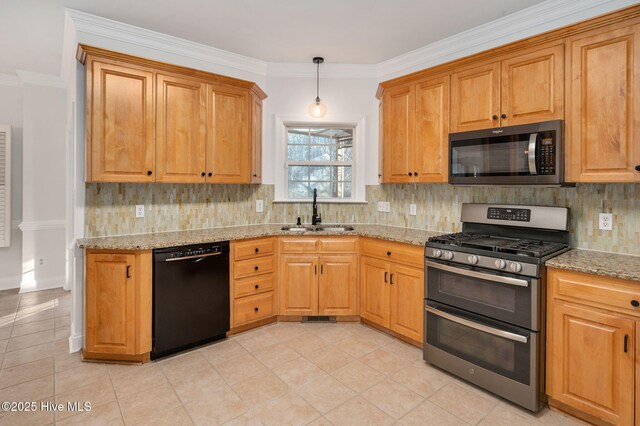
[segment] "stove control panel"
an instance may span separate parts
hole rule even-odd
[[[452,250],[444,250],[430,247],[426,247],[425,255],[427,263],[432,262],[437,259],[440,264],[453,266],[460,265],[465,271],[464,267],[479,267],[488,270],[498,271],[502,273],[506,272],[523,276],[534,277],[539,277],[540,268],[537,264],[524,261],[514,261],[497,258],[492,256],[479,255]]]
[[[489,207],[487,211],[487,219],[502,220],[512,221],[529,222],[531,219],[531,210],[529,209],[507,208]]]

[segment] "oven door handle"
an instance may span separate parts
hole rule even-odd
[[[455,316],[432,307],[426,306],[425,310],[430,313],[448,320],[473,329],[510,340],[526,344],[528,341],[528,337],[498,329],[479,324],[472,321]]]
[[[531,175],[538,175],[537,171],[536,158],[537,147],[538,133],[532,133],[530,135],[527,154],[528,154],[528,163],[529,171]]]
[[[528,287],[530,283],[526,280],[483,273],[465,269],[453,267],[430,261],[426,261],[426,266],[457,274],[501,283],[506,284],[524,287]]]

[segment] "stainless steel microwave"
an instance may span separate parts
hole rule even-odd
[[[528,185],[539,186],[559,186],[564,184],[563,120],[557,120],[537,123],[450,134],[449,139],[449,183],[455,185],[489,185],[506,186],[513,185],[524,186]]]

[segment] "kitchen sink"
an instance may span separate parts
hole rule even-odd
[[[284,226],[281,228],[283,231],[296,232],[318,232],[322,231],[337,232],[344,232],[353,231],[354,227],[350,226],[336,225],[327,225],[325,226]]]

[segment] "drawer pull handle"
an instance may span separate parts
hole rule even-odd
[[[259,252],[259,248],[255,248],[255,253],[258,253]]]
[[[384,282],[387,283],[388,281],[388,273],[386,270],[384,273]]]
[[[388,250],[386,254],[388,255],[386,256],[391,256],[392,253],[389,251]]]
[[[631,304],[634,307],[638,307],[640,306],[640,302],[637,300],[633,300],[632,299]]]
[[[627,353],[628,351],[628,345],[629,335],[625,335],[624,338],[624,353]]]
[[[131,266],[129,265],[127,265],[126,268],[126,278],[131,278],[130,270]]]
[[[319,265],[321,266],[321,274],[323,274],[323,264]]]
[[[394,276],[393,272],[391,275],[390,273],[390,283],[391,285],[395,284],[393,282],[393,274]]]
[[[259,285],[257,283],[255,286],[255,289],[259,289]]]
[[[257,308],[256,306],[254,309],[255,312],[258,312],[259,310],[258,306]]]
[[[260,270],[259,269],[259,266],[255,266],[254,269],[256,271]]]

